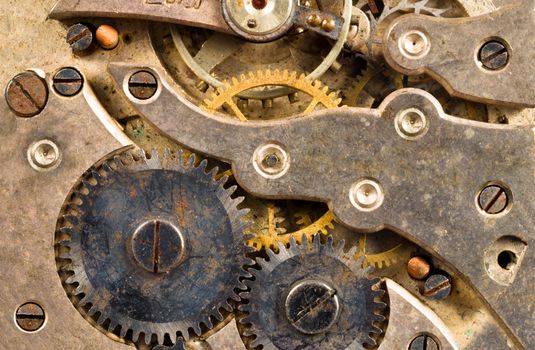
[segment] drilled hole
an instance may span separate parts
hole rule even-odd
[[[500,252],[497,259],[498,261],[499,266],[503,269],[507,270],[511,270],[517,263],[517,258],[516,254],[510,251],[507,250]]]

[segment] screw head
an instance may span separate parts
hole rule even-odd
[[[509,196],[507,191],[502,186],[496,185],[489,185],[483,189],[480,193],[478,197],[478,204],[480,209],[484,212],[491,215],[495,215],[499,214],[503,212],[507,209],[509,202]]]
[[[451,292],[452,288],[450,280],[447,276],[440,274],[436,274],[427,278],[424,284],[423,295],[431,299],[438,300],[443,300],[449,296]]]
[[[320,26],[322,22],[322,17],[317,14],[311,14],[307,19],[307,23],[312,27],[318,27]]]
[[[37,304],[32,302],[28,302],[18,307],[15,316],[15,320],[18,326],[25,331],[30,332],[35,332],[41,329],[45,322],[45,313],[42,307]]]
[[[398,113],[396,116],[394,121],[396,130],[400,136],[408,140],[415,140],[421,138],[427,132],[428,128],[428,122],[426,116],[419,110],[415,108],[409,108]]]
[[[279,178],[285,174],[289,168],[290,164],[290,159],[288,153],[280,146],[276,144],[266,144],[258,147],[253,156],[253,166],[258,173],[264,177],[272,179]]]
[[[431,336],[425,335],[421,335],[417,337],[410,343],[409,350],[439,350],[439,348],[438,344]]]
[[[407,271],[410,277],[417,280],[422,280],[426,278],[430,273],[431,267],[428,261],[424,258],[419,256],[415,256],[410,259],[407,264]]]
[[[429,53],[430,49],[430,43],[428,38],[423,32],[414,30],[404,33],[400,38],[398,44],[400,51],[406,58],[413,59],[419,59],[425,56]]]
[[[79,23],[70,27],[67,32],[66,40],[75,54],[80,55],[88,54],[94,46],[94,37],[92,29],[87,25]]]
[[[18,116],[28,118],[33,117],[42,112],[46,105],[48,100],[48,88],[46,82],[34,72],[29,72],[29,71],[17,75],[8,83],[5,94],[6,101],[11,110]]]
[[[324,18],[321,24],[324,31],[329,32],[333,31],[336,27],[336,23],[334,19],[330,18],[326,18],[325,20]]]
[[[501,42],[496,40],[492,40],[484,44],[480,50],[478,56],[478,58],[481,63],[483,67],[489,70],[499,70],[505,68],[509,61],[509,51],[505,44]]]
[[[381,185],[377,182],[373,180],[369,179],[362,179],[353,185],[350,190],[350,200],[354,207],[362,211],[372,211],[380,207],[384,200],[384,193]]]
[[[132,237],[132,250],[135,261],[146,270],[153,273],[163,273],[168,272],[181,261],[184,254],[184,239],[181,232],[176,226],[169,222],[158,220],[152,220],[143,223],[137,228]]]
[[[31,167],[38,171],[49,171],[54,169],[58,167],[61,161],[61,153],[58,146],[52,141],[47,139],[37,141],[33,142],[29,147],[27,153],[27,157]]]
[[[285,304],[286,316],[290,323],[299,331],[306,334],[318,334],[327,331],[337,321],[340,310],[339,298],[336,294],[336,290],[324,282],[316,280],[306,280],[298,283],[290,290],[286,299]]]
[[[76,69],[72,68],[61,68],[55,75],[53,79],[53,86],[56,92],[61,95],[67,97],[71,97],[77,95],[82,89],[84,81],[82,76]]]
[[[257,21],[254,19],[249,19],[247,22],[247,26],[250,28],[256,28],[257,26]]]
[[[136,99],[143,100],[147,100],[155,95],[158,89],[158,82],[155,76],[151,72],[145,71],[138,71],[131,76],[128,83],[129,91]]]

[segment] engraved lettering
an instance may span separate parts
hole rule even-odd
[[[146,0],[145,4],[156,5],[168,5],[181,4],[184,8],[188,9],[192,8],[199,9],[202,3],[202,0]]]

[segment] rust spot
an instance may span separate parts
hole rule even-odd
[[[134,189],[132,189],[129,193],[129,197],[133,199],[137,197],[137,191]]]

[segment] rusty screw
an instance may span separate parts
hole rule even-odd
[[[423,295],[431,299],[438,300],[443,300],[449,296],[452,288],[450,279],[446,276],[441,274],[436,274],[427,278],[424,285],[423,291]]]
[[[158,82],[155,76],[151,73],[147,71],[140,71],[135,73],[130,77],[129,82],[129,90],[132,95],[136,98],[140,100],[145,100],[149,99],[155,95],[157,91],[158,87]]]
[[[509,201],[508,195],[506,190],[500,186],[496,185],[491,185],[484,188],[479,195],[478,199],[478,203],[481,209],[488,214],[495,215],[503,212],[507,208]]]
[[[83,78],[77,70],[73,68],[61,68],[55,75],[53,79],[53,85],[56,92],[63,96],[70,97],[74,96],[80,92],[83,86]]]
[[[417,337],[410,343],[409,350],[439,350],[439,348],[438,344],[431,336],[425,335],[421,335]]]
[[[422,280],[426,278],[430,273],[431,267],[428,261],[424,258],[419,256],[415,256],[410,259],[407,264],[407,271],[410,277],[417,280]]]
[[[501,69],[505,67],[509,61],[509,52],[506,46],[502,43],[498,41],[493,40],[486,43],[482,47],[479,52],[479,61],[482,63],[483,67],[489,70],[497,70]]]
[[[32,117],[37,115],[45,108],[48,98],[48,88],[45,81],[35,73],[29,71],[16,75],[8,84],[5,95],[7,103],[11,110],[19,117]]]
[[[45,321],[45,314],[43,308],[39,305],[33,302],[29,302],[22,305],[17,309],[15,317],[17,325],[22,329],[29,332],[34,332],[39,330],[43,325]]]
[[[70,27],[67,32],[66,40],[75,54],[80,55],[84,55],[89,53],[94,46],[94,36],[93,32],[89,26],[81,23],[79,23]]]

